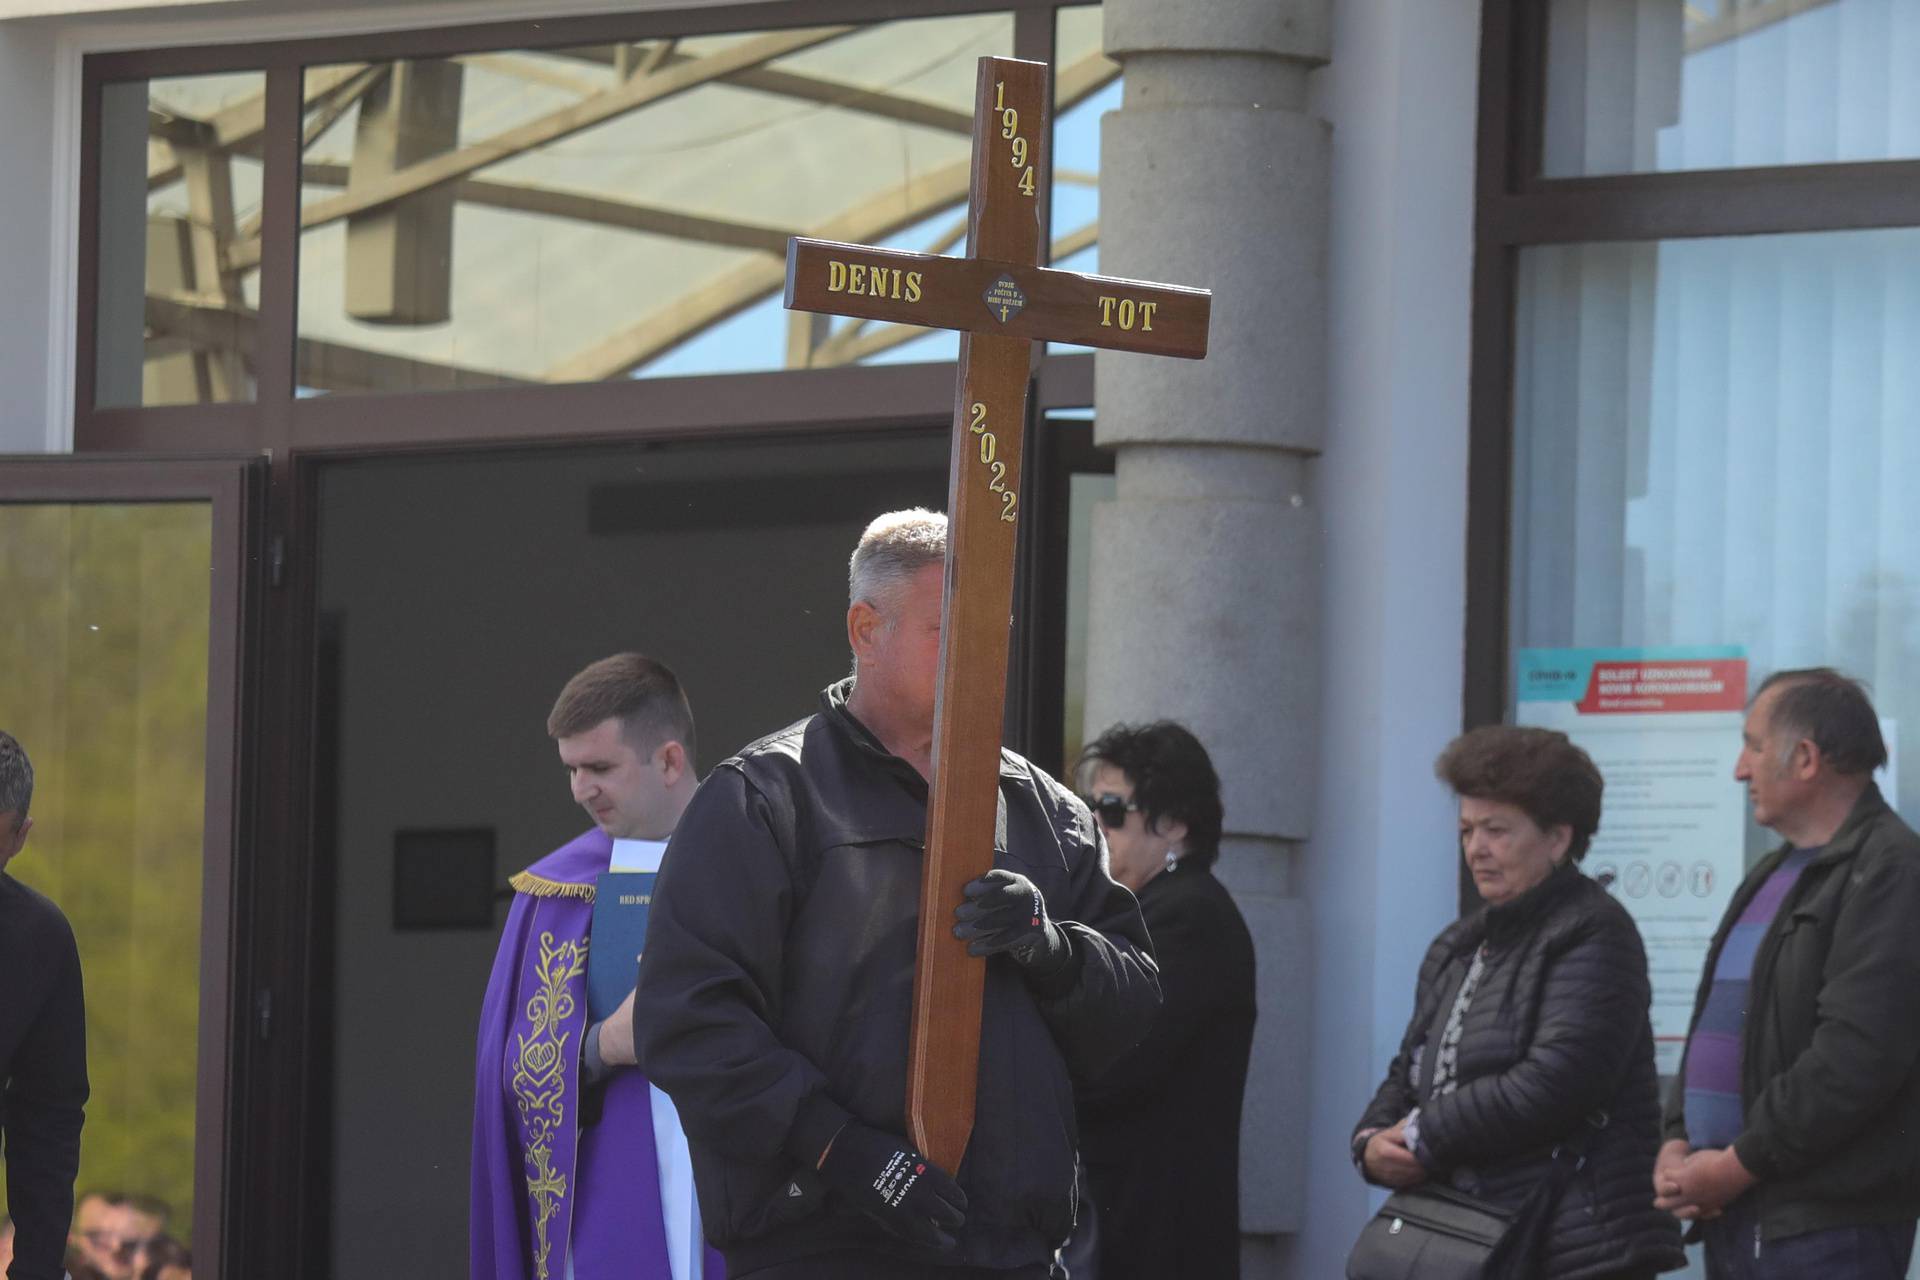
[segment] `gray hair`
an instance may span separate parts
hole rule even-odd
[[[949,518],[945,514],[918,507],[880,515],[867,526],[849,562],[849,603],[853,605],[864,602],[876,609],[891,627],[896,620],[900,591],[912,576],[929,565],[945,562]],[[857,679],[859,671],[857,654],[852,671]]]
[[[33,767],[26,751],[10,733],[0,729],[0,812],[15,812],[17,821],[27,818],[34,786]]]
[[[849,561],[849,606],[865,601],[887,616],[893,613],[898,589],[917,572],[931,564],[942,563],[947,553],[948,516],[919,507],[880,515],[868,525]]]

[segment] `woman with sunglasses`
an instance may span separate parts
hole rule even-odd
[[[1245,922],[1225,887],[1212,874],[1223,826],[1219,781],[1204,746],[1178,723],[1160,722],[1141,726],[1115,725],[1085,749],[1077,767],[1078,786],[1104,832],[1114,878],[1135,893],[1151,934],[1163,992],[1163,1006],[1144,1040],[1078,1091],[1082,1149],[1090,1186],[1081,1221],[1093,1217],[1094,1266],[1072,1266],[1073,1280],[1232,1280],[1239,1275],[1238,1181],[1240,1113],[1255,1016],[1253,944]]]

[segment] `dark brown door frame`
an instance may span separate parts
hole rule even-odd
[[[483,438],[457,431],[461,409],[497,411],[504,406],[478,400],[514,392],[378,398],[405,402],[409,436],[393,439],[371,430],[328,444],[285,443],[272,459],[270,521],[260,552],[259,699],[253,823],[258,848],[242,898],[247,929],[231,1000],[234,1141],[225,1226],[231,1270],[213,1275],[272,1275],[311,1280],[329,1275],[331,1040],[332,867],[315,855],[316,788],[321,782],[313,735],[319,716],[317,485],[329,464],[374,457],[589,444],[768,438],[811,434],[824,429],[884,432],[910,426],[945,426],[952,415],[953,365],[935,364],[673,380],[687,385],[661,390],[646,382],[629,384],[617,427],[593,413],[556,411],[577,388],[543,389],[518,406],[535,422],[568,421],[567,429]],[[1038,412],[1092,403],[1093,357],[1071,354],[1043,361],[1033,400]],[[150,443],[180,420],[148,414],[128,438]],[[655,399],[657,411],[628,418],[634,402]]]
[[[322,688],[317,637],[317,485],[325,465],[358,457],[590,443],[739,438],[947,423],[952,411],[953,364],[888,365],[458,392],[344,395],[297,399],[294,394],[300,155],[303,68],[310,63],[430,56],[495,48],[540,48],[652,37],[996,11],[1013,13],[1015,54],[1052,61],[1057,0],[806,0],[639,14],[352,35],[313,40],[93,55],[84,60],[75,440],[83,459],[114,451],[172,455],[203,451],[262,453],[272,458],[251,509],[266,505],[248,608],[258,621],[237,671],[256,673],[261,693],[251,710],[245,819],[255,851],[237,885],[232,987],[221,992],[229,1057],[216,1137],[228,1154],[225,1185],[202,1209],[218,1216],[196,1236],[219,1242],[220,1275],[317,1280],[329,1271],[332,869],[315,856],[316,788],[324,786],[314,740]],[[247,403],[120,409],[95,407],[101,89],[114,81],[232,70],[265,71],[266,145],[256,400]],[[1036,373],[1036,411],[1092,404],[1091,356],[1043,357]]]
[[[344,395],[295,398],[302,76],[306,65],[512,49],[539,49],[689,34],[711,34],[975,13],[1011,13],[1015,56],[1052,61],[1056,20],[1057,0],[769,0],[713,8],[485,24],[285,41],[94,54],[83,60],[75,422],[76,450],[272,449],[291,445],[376,445],[366,424],[394,418],[428,441],[572,438],[570,423],[598,419],[613,433],[658,411],[674,418],[697,414],[718,385],[739,376],[774,380],[735,397],[768,396],[770,403],[825,400],[842,392],[842,381],[907,366],[659,379],[620,379],[599,383],[458,392]],[[147,408],[102,408],[96,405],[102,90],[115,82],[227,71],[266,73],[260,292],[255,401]],[[859,400],[888,393],[891,383],[860,384]]]
[[[231,995],[241,982],[240,959],[246,952],[251,922],[243,905],[250,891],[256,852],[249,839],[255,794],[245,751],[258,702],[249,678],[258,638],[259,547],[266,479],[264,459],[255,458],[34,457],[0,457],[0,504],[206,503],[210,506],[212,560],[206,720],[203,860],[194,1167],[195,1207],[193,1226],[195,1258],[218,1277],[222,1259],[230,1257],[224,1210],[242,1136],[230,1123],[230,1096],[239,1075],[234,1052],[244,1038]]]
[[[291,507],[286,538],[274,533],[266,549],[267,575],[278,601],[267,610],[268,660],[281,686],[267,711],[267,722],[289,726],[262,754],[263,791],[276,802],[278,820],[266,816],[279,855],[267,861],[255,899],[263,920],[257,979],[241,1010],[256,1068],[243,1078],[250,1124],[261,1137],[244,1153],[254,1211],[268,1205],[280,1211],[269,1221],[245,1221],[235,1229],[253,1266],[233,1274],[319,1277],[330,1274],[334,904],[336,873],[324,834],[334,817],[325,803],[329,764],[315,736],[329,710],[317,701],[330,686],[318,632],[319,536],[317,516],[320,479],[330,466],[404,455],[470,457],[479,449],[521,452],[596,445],[733,440],[747,442],[818,434],[823,429],[875,433],[948,427],[952,413],[953,365],[899,366],[919,388],[913,414],[900,418],[796,415],[788,405],[779,421],[729,422],[731,396],[699,418],[657,421],[619,433],[585,433],[441,444],[423,438],[371,447],[305,447],[288,455],[279,485]],[[1048,763],[1060,753],[1061,691],[1031,683],[1035,670],[1058,684],[1058,648],[1034,643],[1035,630],[1059,636],[1064,626],[1065,513],[1040,503],[1021,556],[1032,589],[1022,595],[1014,644],[1028,682],[1008,724],[1014,745]],[[1072,471],[1111,471],[1111,455],[1091,446],[1091,424],[1072,422],[1042,428],[1056,438],[1035,451],[1045,464],[1029,470],[1050,500],[1065,502]],[[1031,398],[1036,411],[1083,406],[1092,400],[1090,355],[1058,358]]]
[[[734,4],[432,26],[227,44],[163,47],[89,54],[87,62],[113,81],[388,59],[444,57],[466,53],[557,49],[662,38],[763,32],[829,25],[870,25],[915,18],[998,13],[1013,14],[1017,23],[1034,14],[1049,19],[1054,10],[1098,4],[1099,0],[752,0]]]
[[[363,452],[597,442],[840,429],[884,429],[904,421],[946,422],[952,413],[954,364],[946,362],[793,370],[462,391],[328,396],[302,401],[279,423],[261,424],[250,405],[180,406],[95,411],[78,451],[165,452],[216,447],[237,437],[260,449]],[[1093,356],[1072,353],[1043,359],[1036,380],[1042,408],[1082,407],[1092,402]]]

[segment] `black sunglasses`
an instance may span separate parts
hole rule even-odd
[[[1128,799],[1116,793],[1107,793],[1084,797],[1085,802],[1108,830],[1119,830],[1124,827],[1128,813],[1140,811],[1142,807],[1138,801]]]

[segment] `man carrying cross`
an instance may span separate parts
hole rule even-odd
[[[688,1132],[704,1222],[736,1280],[1044,1277],[1075,1219],[1074,1079],[1088,1077],[1144,1034],[1160,998],[1144,925],[1132,896],[1108,876],[1103,839],[1085,806],[1051,777],[1011,752],[1000,753],[992,871],[972,881],[948,908],[953,932],[986,961],[976,1122],[958,1170],[938,1168],[905,1137],[908,1052],[940,642],[946,517],[912,510],[874,520],[851,559],[848,629],[855,674],[824,690],[820,711],[719,764],[686,810],[659,882],[634,1011],[641,1066],[673,1098]]]
[[[933,738],[907,1105],[910,1133],[937,1165],[957,1165],[973,1127],[983,971],[943,929],[942,908],[991,866],[985,856],[996,828],[996,749],[1001,741],[1023,445],[1034,342],[1074,342],[1126,352],[1200,359],[1207,351],[1211,294],[1205,290],[1039,267],[1052,91],[1046,63],[985,56],[978,61],[968,216],[968,257],[948,258],[796,237],[789,242],[786,302],[791,309],[961,330],[949,481],[950,536]]]

